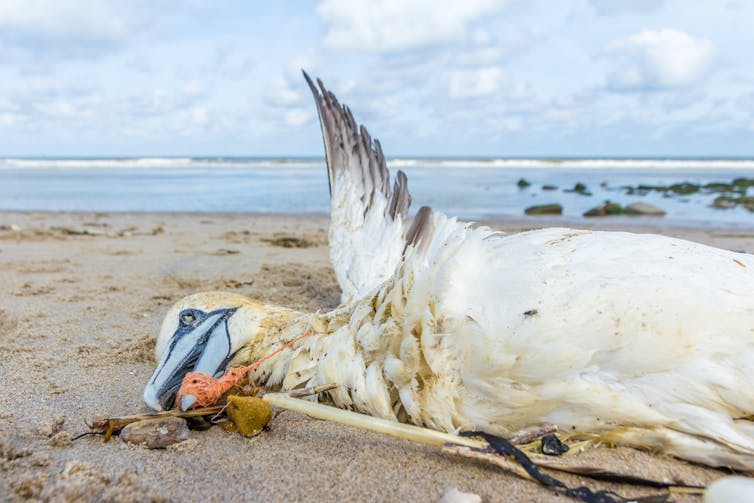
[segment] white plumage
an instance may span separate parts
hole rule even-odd
[[[233,364],[244,364],[262,356],[311,325],[315,334],[260,367],[257,379],[286,388],[335,382],[340,386],[329,394],[337,406],[446,431],[479,430],[499,434],[550,422],[564,430],[597,433],[610,440],[638,447],[656,449],[708,465],[754,470],[754,388],[749,384],[754,373],[754,256],[661,236],[555,228],[508,235],[463,223],[423,208],[410,229],[405,226],[409,198],[404,177],[390,192],[381,151],[325,88],[321,96],[312,85],[321,116],[330,175],[333,212],[331,255],[346,303],[331,313],[309,315],[244,301],[229,294],[198,294],[178,302],[165,319],[157,348],[166,348],[176,333],[178,314],[191,307],[207,311],[223,307],[238,307],[227,323]]]

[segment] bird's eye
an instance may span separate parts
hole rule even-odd
[[[187,325],[193,325],[196,321],[196,317],[194,313],[189,311],[190,312],[185,312],[180,315],[180,320],[182,324]]]

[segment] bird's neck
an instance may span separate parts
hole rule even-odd
[[[295,369],[291,367],[291,359],[303,350],[310,352],[312,347],[322,348],[327,343],[318,340],[325,339],[348,319],[348,313],[336,311],[322,315],[302,312],[285,308],[268,306],[268,315],[259,323],[254,343],[241,349],[230,365],[246,365],[253,362],[260,361],[254,376],[256,384],[278,387]]]
[[[263,363],[256,374],[257,383],[288,390],[300,387],[335,383],[338,387],[326,393],[335,405],[380,417],[431,425],[449,431],[453,429],[453,406],[458,378],[438,379],[428,362],[434,362],[449,373],[454,373],[455,365],[448,355],[444,344],[435,337],[435,322],[425,309],[408,308],[407,301],[411,295],[411,286],[388,281],[379,291],[345,308],[318,315],[293,314],[276,322],[265,339],[263,351],[271,352],[310,329],[311,334]],[[429,411],[424,418],[421,405],[427,393],[442,397],[449,410]]]

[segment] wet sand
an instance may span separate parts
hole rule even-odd
[[[87,430],[85,422],[98,415],[125,415],[147,411],[141,400],[142,388],[154,368],[153,342],[167,308],[182,296],[202,290],[224,289],[295,308],[314,310],[336,306],[340,293],[328,260],[326,216],[260,216],[238,215],[0,213],[0,464],[0,496],[1,500],[86,501],[437,501],[451,488],[478,494],[485,501],[571,501],[537,485],[476,461],[456,458],[432,448],[313,419],[286,411],[279,413],[268,430],[251,440],[216,428],[192,432],[192,439],[165,450],[150,450],[90,436],[71,442],[72,437]],[[706,483],[727,473],[632,449],[601,446],[570,457],[592,465],[628,468],[638,474],[669,477],[689,483]],[[731,249],[754,252],[754,230],[664,228],[661,222],[642,226],[598,220],[588,226],[662,233]],[[562,475],[567,484],[612,489],[626,496],[653,493],[659,491]],[[492,222],[494,226],[511,232],[547,225],[548,221]],[[677,501],[700,499],[684,496]]]

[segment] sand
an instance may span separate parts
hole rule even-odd
[[[85,422],[97,415],[124,415],[147,411],[141,400],[142,388],[154,368],[153,341],[169,305],[186,294],[209,289],[230,290],[296,308],[315,309],[336,306],[340,294],[328,258],[326,217],[221,215],[0,213],[0,496],[1,500],[86,501],[437,501],[451,488],[480,495],[484,501],[568,501],[551,491],[476,461],[455,458],[432,448],[332,424],[283,410],[263,434],[250,440],[217,428],[193,432],[190,440],[166,450],[150,450],[90,436],[71,442],[72,437],[87,430]],[[571,458],[593,464],[628,468],[636,473],[675,478],[690,483],[706,483],[726,473],[631,449],[599,447]],[[629,229],[664,233],[736,250],[754,251],[754,231],[668,228],[658,223]],[[561,477],[569,484],[612,489],[628,496],[658,491],[569,476]],[[533,227],[532,222],[496,222],[494,226],[513,232]],[[589,225],[604,227],[611,221],[601,220]],[[697,500],[686,495],[677,500]]]

